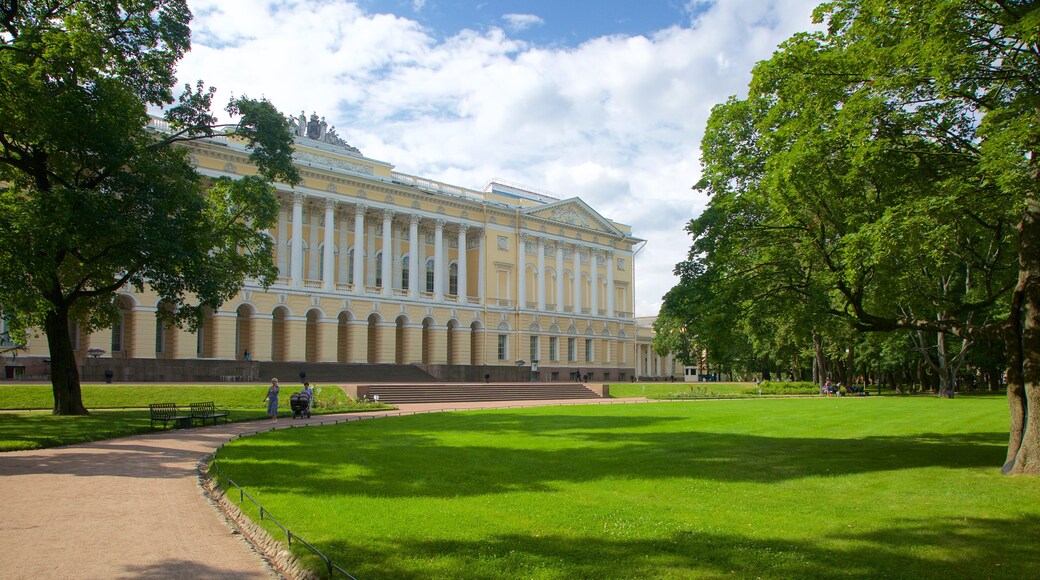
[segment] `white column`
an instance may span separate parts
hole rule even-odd
[[[458,233],[458,246],[459,246],[457,263],[458,269],[458,295],[460,304],[466,304],[467,294],[467,239],[468,225],[460,223]]]
[[[375,270],[376,244],[377,230],[375,222],[367,225],[365,249],[365,286],[375,286]]]
[[[402,262],[400,258],[403,256],[403,236],[404,232],[403,229],[399,232],[394,229],[393,242],[392,265],[391,265],[393,273],[392,288],[397,289],[402,288]]]
[[[323,289],[330,291],[334,289],[335,279],[335,212],[336,202],[332,199],[325,199],[325,206],[324,248],[323,261]]]
[[[556,310],[558,313],[562,313],[564,309],[564,287],[563,264],[563,245],[559,242],[555,242],[556,268]]]
[[[435,220],[435,227],[434,266],[434,296],[436,301],[443,301],[443,282],[446,269],[444,264],[443,229],[445,224],[445,220]]]
[[[540,237],[536,239],[537,247],[537,269],[538,267],[536,282],[537,280],[537,307],[539,311],[544,311],[546,303],[545,264],[545,240]]]
[[[392,292],[392,280],[393,276],[392,267],[392,220],[394,213],[392,210],[383,210],[383,216],[382,261],[382,294],[385,296],[390,296]]]
[[[416,274],[418,284],[419,292],[427,292],[426,279],[426,233],[425,229],[420,227],[418,233],[420,239],[417,250],[418,254],[417,258],[418,266],[418,271]]]
[[[304,195],[300,193],[295,193],[293,199],[293,216],[290,269],[291,283],[293,287],[302,287],[303,273],[303,205]]]
[[[517,292],[518,307],[521,309],[526,308],[526,245],[528,238],[528,234],[521,234],[518,244],[518,251],[519,257],[518,261]]]
[[[354,292],[358,294],[364,294],[364,270],[363,266],[364,258],[364,239],[365,217],[366,207],[358,203],[355,207],[354,255],[353,272],[354,288]]]
[[[616,265],[616,261],[613,253],[609,251],[606,255],[607,265],[607,294],[606,298],[607,304],[607,316],[610,318],[614,318],[615,314],[615,301],[614,278],[614,270]]]
[[[479,262],[478,267],[478,297],[482,305],[484,304],[485,296],[485,268],[486,256],[485,243],[487,234],[486,229],[482,229],[479,234],[478,243],[479,247],[478,258]]]
[[[590,250],[591,287],[590,288],[590,314],[593,316],[598,316],[598,253],[594,250]]]
[[[574,279],[573,283],[574,305],[574,315],[581,315],[581,251],[579,246],[575,245],[573,247],[573,269]]]
[[[309,217],[310,228],[309,229],[309,245],[308,252],[309,258],[306,278],[312,280],[317,280],[319,277],[319,253],[318,249],[319,243],[319,222],[317,213],[312,205],[305,209]]]
[[[409,226],[410,241],[409,248],[409,297],[413,299],[417,298],[420,284],[425,282],[424,278],[420,275],[419,261],[420,245],[418,226],[420,221],[419,215],[411,215]]]
[[[348,279],[348,270],[349,264],[348,260],[349,238],[347,228],[347,220],[343,218],[340,222],[340,244],[338,278],[338,283],[347,283]],[[345,213],[342,209],[339,217],[344,217]]]
[[[285,207],[280,203],[277,235],[278,243],[277,265],[279,272],[279,277],[289,277],[288,264],[288,253],[290,246],[288,236],[288,213]]]

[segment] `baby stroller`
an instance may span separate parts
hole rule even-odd
[[[311,418],[310,405],[310,397],[305,393],[295,393],[290,396],[290,404],[293,414],[293,419],[302,418]]]

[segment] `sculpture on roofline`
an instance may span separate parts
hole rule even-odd
[[[302,110],[298,117],[289,117],[288,121],[292,132],[295,136],[304,137],[336,146],[342,147],[353,153],[361,154],[360,150],[350,145],[337,135],[335,127],[329,127],[324,117],[319,118],[315,111],[308,119]]]

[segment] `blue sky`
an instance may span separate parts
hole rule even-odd
[[[635,314],[656,315],[663,295],[674,285],[673,266],[684,259],[690,243],[683,226],[703,210],[708,200],[690,189],[700,178],[699,145],[711,107],[732,95],[745,95],[753,64],[770,56],[782,40],[811,27],[811,12],[819,0],[649,0],[642,2],[567,0],[552,1],[360,0],[188,0],[194,14],[193,47],[177,68],[182,84],[201,79],[218,88],[218,104],[232,95],[265,96],[286,114],[317,113],[337,128],[337,133],[369,157],[394,164],[396,170],[478,190],[494,177],[535,187],[561,198],[579,197],[604,216],[632,226],[634,235],[648,241],[636,257]]]
[[[691,9],[686,2],[673,0],[659,0],[640,2],[620,0],[604,0],[600,2],[585,2],[561,0],[467,0],[365,0],[359,4],[371,12],[385,12],[407,16],[417,21],[442,38],[449,37],[466,28],[483,31],[493,27],[505,28],[516,38],[539,45],[562,46],[576,46],[592,38],[617,35],[643,35],[675,25],[688,25]]]

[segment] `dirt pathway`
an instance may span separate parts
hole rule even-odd
[[[5,503],[0,518],[0,575],[4,578],[139,578],[143,577],[248,579],[281,577],[252,547],[227,525],[221,515],[202,494],[197,482],[196,464],[202,457],[233,436],[299,425],[439,411],[569,404],[599,404],[636,402],[630,399],[403,405],[396,411],[315,417],[309,420],[280,419],[278,423],[254,422],[169,431],[43,450],[0,453],[0,495]]]

